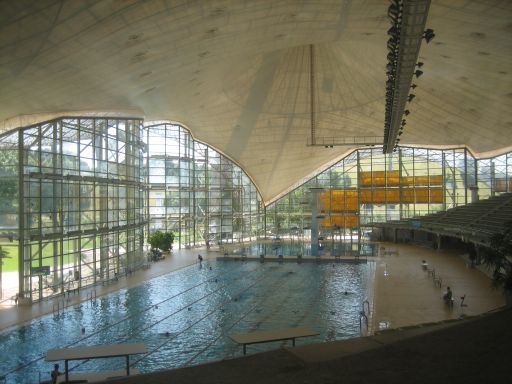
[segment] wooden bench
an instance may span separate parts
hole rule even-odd
[[[319,333],[308,328],[297,327],[293,328],[286,328],[263,331],[236,334],[229,337],[237,343],[243,345],[243,354],[246,355],[246,346],[250,344],[254,344],[278,341],[287,340],[292,340],[294,347],[295,345],[295,339],[303,337],[315,336],[319,335]]]
[[[126,368],[124,376],[130,376],[129,355],[147,353],[147,347],[142,343],[135,343],[131,344],[113,344],[79,347],[67,348],[51,349],[47,351],[46,361],[54,361],[65,360],[65,372],[64,374],[66,382],[70,380],[68,362],[71,360],[83,360],[99,358],[124,357],[126,358]],[[89,377],[93,373],[88,373]],[[111,372],[107,372],[107,374],[111,374]]]

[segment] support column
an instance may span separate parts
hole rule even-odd
[[[318,256],[318,241],[319,233],[318,214],[319,216],[318,207],[318,193],[323,191],[323,188],[310,188],[311,196],[311,210],[312,214],[311,225],[311,256]]]
[[[19,240],[18,247],[18,291],[21,299],[24,299],[25,283],[24,276],[25,264],[24,266],[25,242],[25,204],[24,181],[24,145],[23,130],[18,130],[18,236]]]

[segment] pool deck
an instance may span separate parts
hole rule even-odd
[[[490,279],[476,268],[470,268],[467,262],[457,252],[445,250],[437,251],[427,248],[411,245],[383,243],[379,249],[379,256],[367,258],[375,261],[374,296],[369,298],[371,305],[369,330],[375,331],[423,323],[436,322],[480,314],[501,307],[506,303],[501,291],[492,289]],[[197,256],[200,252],[204,259],[203,264],[207,264],[209,259],[223,256],[219,251],[197,248],[189,249],[175,250],[163,260],[151,264],[150,268],[121,277],[114,283],[86,288],[78,293],[51,299],[29,305],[4,304],[0,309],[0,330],[27,322],[34,318],[53,312],[57,301],[63,302],[66,307],[72,307],[91,298],[91,293],[98,297],[125,288],[135,286],[147,280],[197,263]],[[449,307],[442,301],[442,295],[447,286],[451,286],[455,300],[453,307]],[[330,262],[355,262],[354,257],[335,258],[322,256],[319,261]],[[434,268],[436,277],[442,281],[434,281],[432,274],[421,268],[421,260],[426,260],[430,268]],[[280,258],[265,256],[265,262],[278,262]],[[318,258],[303,257],[302,261],[318,261]],[[234,262],[243,262],[239,255],[233,256]],[[283,258],[288,262],[297,262],[296,258]],[[465,295],[464,306],[460,305],[460,298]]]

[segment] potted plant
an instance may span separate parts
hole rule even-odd
[[[510,221],[505,223],[503,232],[495,234],[490,238],[490,243],[489,248],[482,253],[482,263],[488,267],[492,272],[494,285],[503,289],[506,299],[507,306],[512,306],[512,221]]]
[[[152,248],[158,248],[164,251],[170,250],[175,237],[173,232],[164,232],[157,230],[150,235],[148,241]]]

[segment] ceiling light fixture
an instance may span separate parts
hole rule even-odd
[[[425,63],[418,60],[421,43],[424,38],[429,41],[433,38],[433,30],[426,29],[425,25],[431,0],[389,0],[388,15],[391,25],[386,31],[388,37],[387,44],[388,51],[385,72],[387,79],[385,89],[384,141],[383,148],[383,153],[396,152],[398,149],[399,138],[403,133],[406,122],[404,117],[409,115],[410,111],[406,107],[406,103],[411,101],[417,96],[408,88],[415,89],[417,84],[412,84],[411,79],[420,77],[424,72],[420,70]]]

